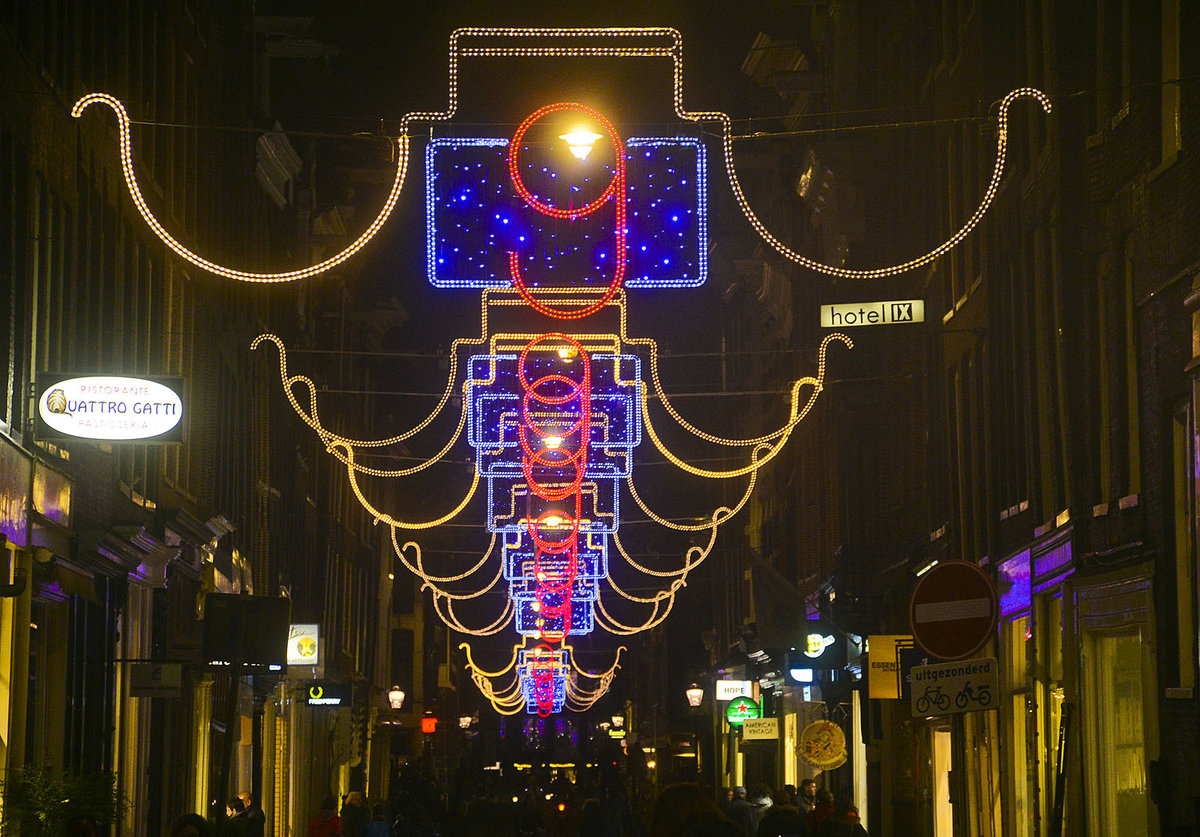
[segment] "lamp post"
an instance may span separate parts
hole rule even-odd
[[[693,753],[695,757],[695,771],[697,776],[701,775],[700,740],[698,724],[699,709],[703,701],[704,692],[702,687],[693,682],[684,692],[689,706],[689,713],[691,717]]]

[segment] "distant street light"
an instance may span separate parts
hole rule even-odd
[[[472,715],[464,715],[458,717],[458,724],[460,728],[466,730],[471,726],[472,722]]]
[[[611,718],[611,724],[613,728],[619,729],[624,727],[624,722],[625,720],[623,715],[618,715],[614,714]]]
[[[703,698],[703,689],[693,682],[685,692],[689,706],[695,708],[701,705]]]
[[[387,693],[389,704],[391,709],[396,710],[402,709],[403,704],[406,694],[399,686],[393,686]]]

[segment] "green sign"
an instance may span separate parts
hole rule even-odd
[[[751,699],[743,696],[730,701],[726,711],[726,720],[732,725],[740,725],[746,720],[761,718],[760,708],[757,703]]]

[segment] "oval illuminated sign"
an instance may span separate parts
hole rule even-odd
[[[165,383],[154,379],[111,376],[93,376],[59,379],[55,376],[39,386],[38,415],[41,424],[51,432],[39,434],[44,437],[58,435],[106,441],[129,441],[167,437],[173,440],[181,439],[182,400],[179,393]]]
[[[760,708],[754,700],[746,697],[739,697],[729,703],[726,710],[726,720],[732,725],[741,725],[745,720],[758,719],[761,715]]]

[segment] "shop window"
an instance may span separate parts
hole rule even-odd
[[[1063,609],[1061,592],[1051,595],[1043,595],[1038,598],[1037,639],[1037,719],[1040,751],[1038,755],[1038,806],[1042,824],[1041,833],[1050,834],[1053,826],[1056,780],[1058,769],[1058,749],[1064,699],[1062,654],[1063,646]]]
[[[1010,835],[1025,834],[1031,819],[1030,775],[1028,753],[1028,710],[1029,691],[1027,677],[1028,655],[1028,642],[1030,635],[1030,615],[1026,613],[1006,623],[1002,630],[1002,664],[1003,690],[1005,698],[1002,706],[1005,750],[1002,774],[1005,778],[1005,833]]]
[[[1145,653],[1140,627],[1117,634],[1087,632],[1084,645],[1084,694],[1090,721],[1087,800],[1090,832],[1120,834],[1127,837],[1150,834],[1149,788],[1146,766],[1143,665]]]

